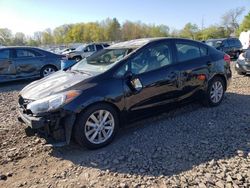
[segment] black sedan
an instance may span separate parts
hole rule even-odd
[[[35,129],[44,129],[56,139],[69,143],[72,135],[79,144],[93,149],[101,147],[111,142],[120,127],[132,121],[152,113],[157,109],[166,109],[165,107],[193,96],[197,94],[202,97],[204,104],[211,107],[219,105],[223,99],[224,93],[228,86],[231,77],[230,62],[230,57],[224,53],[200,42],[185,39],[165,38],[155,38],[151,39],[141,39],[115,44],[101,51],[86,59],[82,60],[67,70],[58,72],[40,80],[32,83],[25,87],[20,93],[19,99],[20,115],[19,120],[26,123],[29,126]],[[108,55],[110,58],[104,58]]]
[[[0,49],[0,82],[3,82],[15,80],[30,78],[44,77],[58,70],[60,70],[61,60],[63,56],[61,55],[54,54],[50,52],[38,48],[28,47],[7,47]]]
[[[250,74],[250,48],[248,48],[244,53],[240,54],[240,55],[235,64],[235,68],[238,74],[241,75]]]

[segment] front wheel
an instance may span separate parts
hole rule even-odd
[[[208,87],[207,92],[206,92],[204,101],[203,101],[206,106],[215,107],[213,106],[218,106],[222,101],[224,97],[225,89],[225,84],[222,78],[218,77],[216,77],[209,83]]]
[[[99,104],[92,106],[85,111],[81,112],[78,116],[74,129],[74,137],[77,142],[77,143],[90,149],[96,149],[104,146],[110,143],[114,138],[119,126],[119,122],[117,113],[115,109],[109,105],[105,104]]]

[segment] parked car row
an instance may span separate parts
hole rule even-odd
[[[27,85],[20,93],[19,98],[19,120],[34,129],[42,129],[58,141],[62,141],[68,144],[73,136],[80,145],[93,149],[103,147],[112,141],[117,133],[119,128],[133,121],[165,110],[169,104],[179,102],[190,98],[195,99],[198,95],[205,105],[213,107],[218,105],[222,102],[224,94],[230,82],[231,77],[230,58],[227,54],[207,45],[203,43],[191,40],[174,38],[154,38],[152,39],[140,39],[114,44],[84,59],[67,69],[59,71],[44,78]]]
[[[4,82],[9,81],[30,78],[35,78],[48,76],[50,74],[55,72],[61,68],[61,61],[64,56],[55,54],[38,48],[28,47],[6,47],[0,49],[0,82]]]

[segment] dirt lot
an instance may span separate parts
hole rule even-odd
[[[216,108],[206,108],[197,103],[193,103],[170,111],[155,117],[135,123],[132,127],[123,129],[112,144],[104,148],[92,151],[84,149],[73,143],[66,147],[52,147],[46,144],[44,139],[37,136],[27,136],[26,132],[30,135],[21,124],[17,122],[17,98],[19,90],[29,82],[15,82],[0,86],[0,187],[202,187],[236,187],[250,187],[250,77],[234,75],[230,87],[222,104]]]

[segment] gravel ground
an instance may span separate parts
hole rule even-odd
[[[46,143],[44,139],[29,133],[17,120],[17,112],[16,107],[18,91],[29,82],[15,82],[0,86],[0,187],[202,187],[217,187],[221,188],[240,187],[250,187],[250,77],[234,75],[232,82],[221,105],[215,108],[206,108],[197,103],[188,104],[183,107],[172,110],[158,116],[135,123],[130,127],[122,130],[113,143],[102,149],[92,151],[82,148],[72,142],[70,146],[62,147],[52,147]]]

